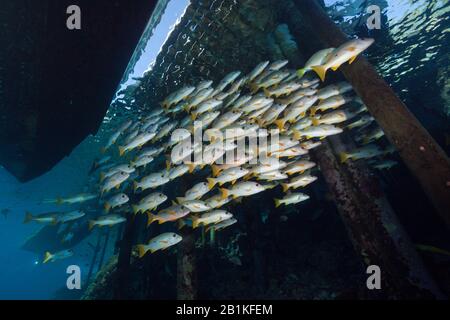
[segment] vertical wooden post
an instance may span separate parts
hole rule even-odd
[[[194,230],[190,228],[184,228],[179,232],[183,238],[183,242],[180,242],[177,248],[177,300],[195,300],[197,297],[197,279],[195,249],[195,237]]]
[[[382,129],[389,140],[396,148],[405,163],[412,173],[416,177],[437,211],[445,222],[450,226],[450,160],[442,149],[396,95],[390,87],[378,74],[374,68],[364,57],[360,56],[350,65],[346,64],[339,69],[354,88]],[[297,0],[296,3],[304,18],[314,30],[314,36],[318,37],[327,47],[337,47],[348,40],[347,36],[337,27],[315,0]]]
[[[114,287],[114,299],[125,299],[129,298],[129,272],[133,241],[135,236],[135,227],[136,227],[134,214],[128,214],[124,232],[120,245],[119,253],[116,271],[116,279]]]

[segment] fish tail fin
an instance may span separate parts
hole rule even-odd
[[[293,136],[295,140],[300,140],[302,137],[302,133],[301,135],[300,131],[294,130],[293,132]]]
[[[192,112],[191,114],[191,118],[194,122],[196,119],[198,114],[196,112]]]
[[[166,160],[166,170],[169,170],[171,168],[171,164],[170,160]]]
[[[363,143],[364,145],[369,143],[370,142],[370,138],[366,137],[364,137],[362,141],[362,145]]]
[[[47,251],[48,252],[45,252],[44,258],[43,262],[44,264],[50,261],[52,257],[52,254],[51,253]]]
[[[210,190],[214,187],[216,183],[216,179],[212,178],[207,178],[208,183],[208,187]]]
[[[59,196],[56,200],[56,204],[60,205],[63,204],[64,200],[60,197]]]
[[[224,188],[220,188],[221,194],[221,199],[226,199],[229,195],[229,190],[228,190]]]
[[[88,224],[88,227],[89,231],[93,229],[95,225],[95,221],[94,220],[90,220]]]
[[[343,152],[339,154],[340,159],[341,163],[345,163],[351,156],[347,153]]]
[[[281,184],[283,191],[284,192],[285,192],[289,189],[289,185],[287,183],[283,183]]]
[[[178,204],[183,204],[181,203],[185,202],[185,198],[183,197],[176,197],[176,201],[177,199]]]
[[[142,258],[147,252],[146,246],[142,244],[137,245],[136,247],[138,251],[139,258]]]
[[[189,165],[188,163],[189,173],[192,173],[195,169],[196,165],[194,163],[190,163]]]
[[[264,94],[266,97],[270,97],[271,95],[270,91],[266,88],[263,89]]]
[[[216,165],[213,165],[211,166],[213,177],[217,177],[217,176],[220,172],[220,168]]]
[[[298,69],[296,73],[298,78],[302,78],[306,72],[306,69],[304,68],[300,68],[302,69]]]
[[[281,131],[283,130],[286,120],[285,121],[282,117],[281,119],[278,119],[274,121],[274,124],[277,125],[278,129]]]
[[[138,206],[136,205],[132,205],[132,210],[135,215],[140,211]]]
[[[24,221],[23,223],[25,224],[30,222],[31,220],[32,222],[33,216],[30,212],[26,212],[25,219],[24,217]]]
[[[109,212],[111,208],[111,205],[107,202],[105,202],[104,207],[105,212]]]
[[[119,146],[119,156],[123,156],[125,152],[125,147],[121,146]]]
[[[179,220],[178,221],[178,230],[181,230],[186,224],[184,220],[185,219],[181,219]]]
[[[139,183],[135,181],[133,183],[133,188],[135,194],[136,192],[140,187]]]
[[[276,199],[275,197],[274,201],[275,203],[275,207],[278,208],[281,204],[281,200],[280,199]]]
[[[147,215],[148,219],[147,220],[147,227],[149,227],[151,223],[154,223],[152,222],[156,221],[156,216],[154,215],[150,212],[148,212]]]
[[[105,176],[105,173],[101,172],[100,175],[100,182],[103,182],[105,178],[106,174]]]
[[[319,119],[318,119],[314,117],[310,120],[312,120],[312,125],[314,126],[318,126],[320,123]]]
[[[310,114],[313,118],[314,117],[318,109],[318,107],[316,106],[314,106],[310,108]]]
[[[319,77],[322,81],[322,82],[326,80],[325,79],[327,68],[321,65],[317,65],[319,66],[312,66],[311,69],[316,72]]]
[[[192,217],[192,228],[194,229],[198,227],[200,223],[199,221],[199,217],[193,216]]]

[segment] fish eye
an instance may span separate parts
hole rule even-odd
[[[173,237],[176,237],[178,235],[174,234],[173,233]]]

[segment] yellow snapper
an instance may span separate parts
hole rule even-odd
[[[334,124],[341,123],[345,121],[349,120],[355,117],[357,114],[349,110],[338,110],[324,114],[319,117],[316,117],[312,118],[312,122],[314,126],[316,126],[322,124]]]
[[[191,213],[197,213],[211,210],[212,209],[211,207],[207,205],[205,201],[197,200],[190,200],[183,202],[183,206],[187,207]]]
[[[289,175],[291,175],[297,173],[302,173],[307,170],[316,166],[317,165],[313,162],[305,160],[299,160],[289,164],[283,171],[285,173]]]
[[[195,90],[195,87],[191,86],[185,86],[168,95],[166,99],[163,101],[162,105],[164,108],[168,108],[172,105],[177,103],[186,98]]]
[[[198,117],[198,115],[202,114],[206,112],[211,111],[216,108],[222,105],[223,103],[223,101],[219,100],[213,98],[205,101],[198,105],[195,111],[191,112],[191,119],[194,120]]]
[[[73,256],[73,251],[69,249],[67,250],[63,250],[53,254],[47,251],[44,256],[43,263],[53,262],[59,260],[65,259]]]
[[[58,213],[56,212],[46,213],[35,216],[29,212],[26,212],[25,218],[23,222],[25,224],[30,222],[33,221],[40,223],[45,223],[56,224],[57,222],[57,217]]]
[[[156,209],[159,205],[165,202],[168,198],[166,195],[156,192],[158,193],[152,193],[140,200],[138,204],[134,205],[132,205],[132,209],[135,215],[136,214],[142,212],[143,212]]]
[[[231,217],[231,218],[225,220],[218,223],[207,226],[208,227],[204,230],[207,232],[212,229],[212,230],[217,231],[221,230],[230,226],[238,222],[237,221],[235,218]]]
[[[221,194],[216,194],[205,200],[206,205],[207,205],[212,208],[215,209],[219,208],[230,202],[232,199],[231,197],[227,198],[222,198]]]
[[[250,181],[243,181],[234,185],[232,189],[219,188],[222,194],[222,198],[226,198],[230,196],[234,199],[242,196],[243,197],[248,196],[259,193],[265,190],[264,186],[256,182]]]
[[[146,244],[138,244],[136,247],[138,251],[139,258],[142,258],[149,251],[152,253],[159,250],[164,250],[171,246],[175,245],[181,241],[182,241],[182,236],[172,232],[168,232],[159,235],[153,238]]]
[[[208,182],[208,186],[210,190],[211,189],[218,183],[220,187],[221,186],[226,183],[231,181],[233,185],[239,178],[240,178],[248,174],[249,172],[250,171],[241,167],[234,167],[225,170],[220,173],[216,178],[207,178]]]
[[[182,205],[174,205],[170,207],[162,210],[156,215],[154,215],[149,212],[147,213],[148,219],[147,223],[147,227],[152,223],[156,221],[160,224],[167,222],[175,221],[184,217],[190,213],[189,209],[186,207]]]
[[[370,144],[363,147],[359,148],[358,148],[350,152],[343,152],[339,155],[342,163],[346,162],[349,159],[355,160],[372,158],[384,154],[385,152],[375,144]]]
[[[318,105],[311,108],[311,114],[314,115],[318,111],[325,111],[331,109],[336,109],[345,104],[351,101],[352,101],[352,99],[348,97],[346,97],[342,95],[335,95],[324,100],[320,101]]]
[[[200,183],[195,184],[192,188],[187,191],[186,192],[184,197],[178,197],[176,198],[179,204],[180,203],[181,204],[186,201],[191,200],[197,200],[199,199],[210,190],[208,186],[208,183],[204,182],[200,182]]]
[[[309,140],[309,138],[318,137],[322,138],[333,135],[338,134],[343,132],[344,131],[340,128],[332,125],[330,125],[322,124],[324,125],[312,126],[300,131],[294,131],[294,135],[295,139],[299,139],[303,136],[306,136]]]
[[[275,206],[277,208],[284,203],[284,205],[295,204],[304,201],[310,198],[307,194],[301,193],[288,193],[281,199],[274,198]]]
[[[296,189],[300,187],[303,187],[308,185],[318,179],[316,178],[318,177],[312,176],[310,175],[305,173],[305,174],[300,175],[293,178],[293,179],[286,183],[282,183],[281,185],[283,189],[283,192],[285,192],[289,189]]]
[[[124,146],[119,146],[119,152],[120,156],[124,155],[124,153],[134,149],[138,147],[142,147],[142,146],[153,138],[155,137],[156,133],[152,132],[145,132],[138,135],[130,142]]]
[[[334,50],[320,65],[312,66],[311,67],[318,75],[322,81],[324,81],[327,70],[331,68],[334,72],[343,64],[348,61],[350,65],[354,61],[357,56],[369,47],[374,41],[374,39],[369,39],[361,38],[359,39],[354,39],[346,42]]]
[[[144,177],[138,182],[134,181],[134,189],[135,193],[140,188],[142,192],[143,191],[150,188],[155,188],[159,186],[163,185],[170,181],[169,178],[168,174],[164,172],[156,172]]]
[[[341,82],[327,86],[321,89],[317,92],[317,95],[319,100],[323,100],[333,96],[345,93],[351,90],[352,90],[352,86],[348,83],[344,81],[345,82]]]
[[[109,212],[109,210],[127,203],[129,201],[129,197],[125,194],[124,193],[120,193],[118,194],[113,196],[107,200],[104,204],[104,208],[106,212]]]
[[[201,225],[207,226],[205,225],[215,224],[231,218],[234,216],[231,213],[224,210],[213,210],[213,211],[203,214],[202,215],[198,217],[196,216],[192,216],[192,226],[194,229]]]
[[[260,63],[248,74],[248,76],[247,81],[250,82],[254,80],[258,75],[260,75],[269,64],[269,61],[264,61]]]
[[[122,223],[126,221],[126,218],[123,217],[117,214],[111,214],[107,215],[101,216],[100,217],[94,220],[90,220],[88,225],[90,230],[95,226],[100,226],[98,227],[107,226],[111,227],[115,225]]]
[[[130,174],[122,171],[119,171],[106,179],[101,188],[101,193],[102,195],[106,192],[110,191],[111,189],[115,188],[119,189],[120,185],[130,177]]]
[[[304,67],[298,70],[297,73],[298,77],[301,78],[305,75],[304,74],[313,69],[310,67],[320,65],[325,62],[327,58],[335,49],[336,48],[327,48],[319,51],[312,55],[309,60],[305,63]]]

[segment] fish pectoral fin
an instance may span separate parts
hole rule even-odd
[[[357,55],[356,55],[352,57],[351,57],[349,61],[349,64],[352,64],[355,60],[357,57]]]
[[[331,68],[333,71],[337,71],[339,67],[340,66],[333,66]]]
[[[356,51],[357,48],[355,46],[351,46],[347,48],[347,51],[353,52]]]

